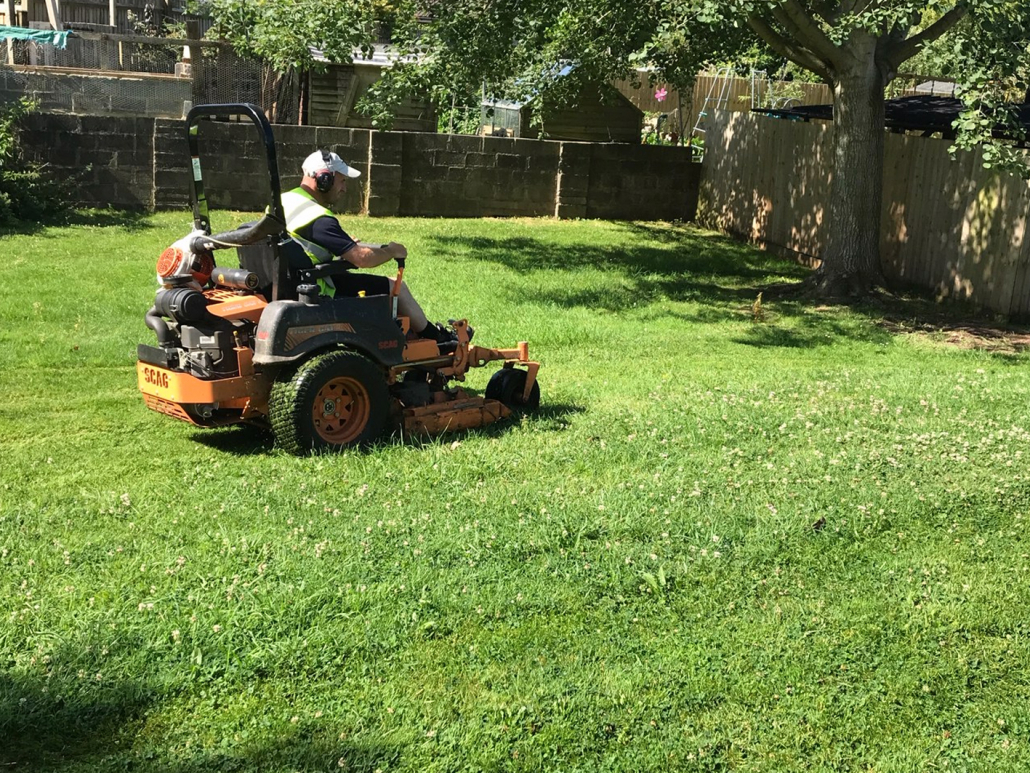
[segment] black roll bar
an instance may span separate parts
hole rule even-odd
[[[276,222],[282,226],[267,238],[274,251],[275,266],[272,299],[279,300],[281,287],[285,287],[287,282],[287,263],[280,259],[280,244],[290,237],[285,229],[285,215],[281,199],[281,189],[274,138],[271,126],[261,108],[251,103],[197,104],[188,113],[186,119],[186,130],[191,162],[193,182],[191,189],[191,200],[194,218],[194,228],[207,235],[211,234],[210,215],[203,182],[198,139],[201,119],[247,117],[253,122],[265,147],[269,183],[270,199],[262,225],[266,227],[272,222]],[[266,215],[270,215],[274,220],[270,222]]]

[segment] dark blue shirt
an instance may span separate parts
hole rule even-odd
[[[325,248],[335,256],[341,256],[356,245],[355,241],[343,230],[338,220],[331,216],[322,216],[297,231],[298,235]]]

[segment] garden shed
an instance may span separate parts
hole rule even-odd
[[[481,112],[481,133],[489,135],[571,141],[640,143],[643,118],[643,112],[616,89],[605,84],[588,84],[580,89],[568,105],[549,104],[545,93],[536,93],[521,101],[490,98],[483,98]],[[559,72],[559,76],[571,72],[571,66],[566,66]]]
[[[358,112],[355,108],[370,86],[381,78],[384,69],[392,66],[392,61],[382,45],[377,44],[372,58],[356,56],[352,64],[327,64],[323,71],[309,73],[307,93],[307,122],[309,125],[372,129],[370,118]],[[396,109],[392,130],[398,131],[437,132],[437,118],[433,106],[426,100],[408,97]]]

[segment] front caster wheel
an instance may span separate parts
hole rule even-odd
[[[535,381],[530,391],[528,398],[524,400],[523,396],[528,375],[526,371],[513,368],[506,368],[494,373],[488,383],[485,394],[485,398],[498,400],[506,406],[516,412],[531,411],[538,410],[540,403],[540,392],[539,383]]]

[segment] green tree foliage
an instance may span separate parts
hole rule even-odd
[[[475,90],[485,82],[512,88],[575,90],[579,80],[607,80],[628,74],[634,66],[649,65],[658,79],[681,86],[689,84],[704,64],[733,60],[761,45],[829,84],[834,93],[833,191],[827,206],[828,240],[815,288],[820,294],[861,293],[881,281],[878,246],[882,179],[884,90],[907,61],[922,53],[950,66],[965,79],[963,94],[969,106],[958,125],[963,134],[960,145],[988,142],[987,164],[1012,167],[1023,159],[1011,146],[991,138],[997,122],[1012,122],[999,105],[1026,72],[1030,5],[1018,0],[643,0],[639,4],[610,0],[446,0],[399,0],[409,18],[422,18],[428,23],[410,27],[402,49],[417,56],[418,63],[395,69],[380,91],[384,111],[388,100],[412,86],[430,86],[430,95],[439,103],[451,92]],[[573,77],[551,84],[540,76],[562,60],[578,64]]]
[[[381,0],[226,0],[209,0],[205,8],[215,22],[208,33],[209,37],[228,40],[241,55],[257,58],[281,73],[324,66],[311,53],[312,46],[321,51],[326,59],[332,62],[351,62],[356,49],[371,50],[376,18],[393,7]]]
[[[395,8],[396,18],[409,20],[393,29],[396,52],[414,59],[392,69],[371,95],[371,106],[384,120],[399,97],[416,92],[427,96],[442,109],[449,107],[456,93],[458,103],[467,95],[479,95],[484,88],[490,94],[517,99],[545,91],[555,100],[573,94],[585,81],[610,80],[631,73],[633,65],[643,62],[642,54],[662,20],[661,3],[651,0],[635,3],[602,2],[595,0],[520,0],[435,2],[431,0],[398,0]],[[574,62],[577,66],[571,75],[560,79],[552,77],[559,63]]]
[[[953,63],[954,73],[961,83],[960,94],[966,106],[957,124],[959,132],[955,147],[970,148],[980,144],[983,148],[983,166],[1030,176],[1026,153],[1014,146],[1012,142],[999,140],[997,136],[999,128],[1007,136],[1025,140],[1025,129],[1016,118],[1012,103],[1030,101],[1030,6],[1020,0],[1007,0],[986,5],[988,9],[971,16],[954,37],[951,48],[942,51],[941,60]]]
[[[16,226],[21,222],[36,222],[52,220],[69,209],[59,195],[59,187],[52,184],[39,169],[31,166],[24,161],[18,139],[17,123],[35,107],[29,100],[23,99],[17,102],[0,104],[0,227]]]
[[[959,122],[959,147],[985,143],[985,164],[1000,168],[1022,168],[1023,154],[994,136],[999,123],[1018,131],[1003,100],[1027,86],[1030,5],[1022,0],[642,0],[633,4],[618,0],[341,0],[209,0],[218,33],[233,41],[240,50],[263,59],[281,71],[313,65],[308,45],[320,47],[331,61],[348,61],[355,46],[368,46],[376,18],[389,17],[400,61],[361,103],[377,126],[388,127],[391,109],[405,94],[420,93],[444,109],[485,89],[512,98],[545,91],[552,101],[570,97],[586,82],[608,81],[631,74],[639,65],[651,68],[653,78],[684,88],[706,64],[736,60],[761,46],[831,85],[834,97],[832,192],[826,210],[828,237],[816,283],[820,294],[860,293],[881,281],[878,245],[882,180],[884,92],[904,64],[920,55],[923,64],[961,76],[967,108]],[[559,62],[577,65],[569,77],[552,78]]]

